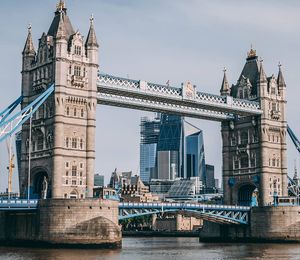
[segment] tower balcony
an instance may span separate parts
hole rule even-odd
[[[281,112],[280,111],[272,110],[271,113],[271,118],[275,120],[279,120],[281,115]]]
[[[72,85],[72,86],[80,88],[84,88],[85,86],[88,82],[87,83],[87,78],[83,76],[80,76],[72,75],[69,79]]]

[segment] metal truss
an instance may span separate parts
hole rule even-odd
[[[6,210],[4,211],[11,210],[29,210],[36,209],[38,206],[38,200],[33,200],[11,199],[9,200],[5,199],[0,199],[0,211]]]
[[[241,206],[219,205],[200,204],[178,203],[126,203],[124,202],[119,204],[119,220],[122,220],[146,215],[159,214],[166,212],[184,212],[196,216],[200,217],[206,220],[218,223],[225,224],[249,224],[249,217],[250,207]]]
[[[17,99],[4,110],[5,111],[0,112],[0,124],[7,118],[18,105],[22,102],[23,98],[23,96],[21,96]]]
[[[0,122],[0,142],[6,139],[7,137],[12,135],[18,128],[21,125],[34,114],[37,110],[54,91],[54,84],[52,84],[48,89],[32,102],[19,112],[11,116],[12,110],[12,108],[15,108],[18,104],[16,103],[21,102],[19,99],[12,104],[11,107],[6,109],[6,112],[4,111],[3,115],[5,115],[1,121]]]
[[[287,175],[288,179],[288,191],[290,196],[299,197],[300,195],[300,187],[298,183],[288,176]]]
[[[191,85],[184,85],[180,88],[178,88],[141,81],[126,79],[105,74],[99,74],[97,83],[98,95],[98,103],[108,105],[117,106],[150,111],[162,112],[166,112],[199,118],[219,121],[232,119],[236,116],[243,116],[258,115],[262,114],[260,107],[258,102],[236,99],[229,96],[221,96],[199,92],[196,92],[195,88]]]
[[[287,129],[287,131],[295,146],[299,153],[300,153],[300,142],[292,130],[289,126],[288,124]]]

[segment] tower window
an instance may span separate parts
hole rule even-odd
[[[244,89],[244,99],[247,99],[248,97],[248,90],[246,89]]]
[[[75,177],[77,176],[77,166],[72,166],[72,176]]]
[[[66,180],[66,185],[68,185],[68,180]]]
[[[248,132],[247,131],[243,131],[242,133],[241,131],[241,144],[243,145],[248,144]]]
[[[74,108],[74,115],[76,118],[77,114],[77,110],[78,109]]]
[[[44,139],[43,134],[42,132],[39,132],[37,136],[37,150],[43,150],[44,143]]]
[[[72,185],[76,185],[76,180],[72,180]]]
[[[69,107],[67,107],[66,110],[66,114],[69,115],[70,111]]]
[[[81,109],[81,117],[84,117],[84,111],[85,110]]]
[[[75,46],[75,51],[73,52],[77,55],[81,55],[81,46]]]
[[[66,146],[68,149],[69,145],[69,139],[70,138],[66,137]]]
[[[275,95],[276,94],[276,90],[275,87],[272,87],[271,90],[271,94]]]
[[[77,138],[72,138],[72,148],[75,148],[76,150],[77,146]]]
[[[66,176],[70,175],[69,174],[68,170],[67,172],[66,170]]]
[[[241,168],[248,168],[249,166],[249,161],[248,156],[249,155],[245,154],[241,156]]]
[[[83,139],[80,139],[80,149],[83,149]],[[82,167],[81,166],[81,168],[82,168]]]
[[[81,76],[81,67],[77,66],[75,66],[74,69],[74,75],[77,76]]]

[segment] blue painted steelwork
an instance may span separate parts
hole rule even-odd
[[[6,139],[7,137],[12,135],[18,128],[20,126],[34,114],[37,110],[54,91],[54,84],[52,84],[48,89],[32,102],[19,112],[7,119],[0,122],[0,142]]]
[[[0,199],[0,211],[3,210],[7,211],[8,210],[32,210],[37,208],[38,206],[38,200],[34,200],[16,199]]]
[[[300,142],[292,130],[289,126],[288,124],[287,129],[287,131],[295,146],[299,153],[300,153]]]
[[[186,212],[190,214],[201,216],[201,218],[214,222],[228,224],[248,224],[249,218],[250,207],[241,206],[219,205],[200,204],[184,203],[130,203],[124,202],[119,204],[119,220],[147,215],[157,214],[167,212]]]
[[[226,224],[248,224],[249,218],[250,207],[239,206],[221,205],[198,204],[186,203],[133,203],[119,202],[119,220],[131,218],[148,215],[158,214],[166,212],[186,212],[195,216],[199,216],[204,219],[209,221]],[[0,210],[20,210],[37,209],[38,205],[38,200],[32,200],[13,199],[9,200],[0,200]]]
[[[21,96],[17,99],[4,110],[5,111],[0,112],[0,124],[7,118],[18,105],[22,102],[23,98],[23,96]]]

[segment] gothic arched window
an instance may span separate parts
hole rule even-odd
[[[240,138],[241,136],[241,144],[243,145],[248,144],[248,132],[246,131],[242,131],[241,134]]]
[[[240,160],[241,162],[241,168],[248,168],[249,166],[249,162],[248,153],[247,155],[246,153],[242,155]]]
[[[43,150],[44,146],[44,137],[42,132],[40,131],[38,131],[36,135],[37,149],[38,150]]]

